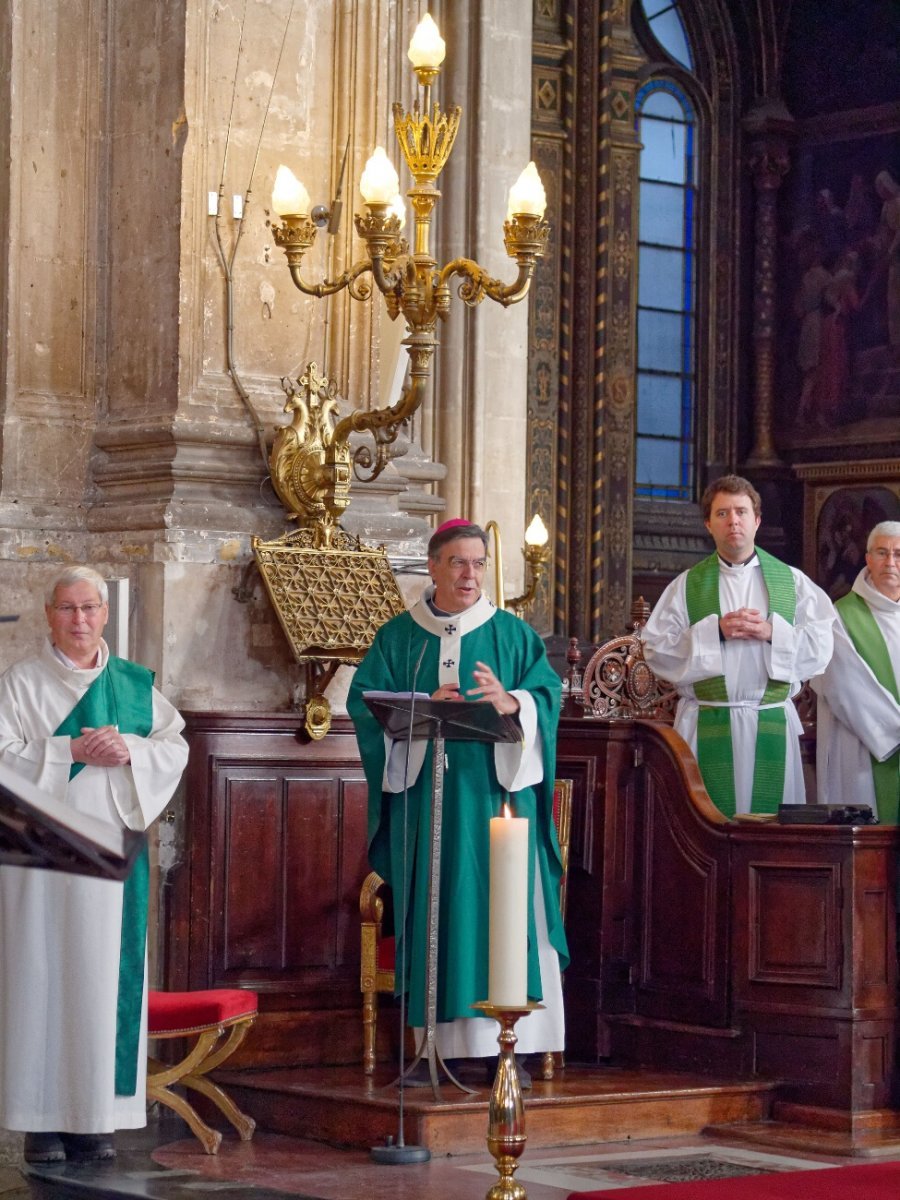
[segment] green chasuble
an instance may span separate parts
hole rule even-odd
[[[736,808],[736,797],[730,712],[725,677],[721,675],[694,683],[694,691],[699,703],[697,734],[697,760],[709,795],[724,815],[733,819]],[[790,683],[769,679],[759,705],[777,703],[779,707],[759,709],[758,716],[756,750],[751,803],[751,812],[775,813],[783,797],[787,744],[787,720],[783,705],[790,695]],[[711,614],[721,616],[719,585],[720,561],[716,552],[689,570],[686,582],[686,603],[691,626]],[[756,549],[769,597],[769,615],[776,612],[792,625],[796,607],[796,587],[790,568],[763,550]]]
[[[149,867],[146,843],[124,885],[117,1019],[115,1086],[117,1096],[134,1096],[136,1089],[147,927]],[[79,737],[83,729],[115,724],[119,732],[148,736],[152,730],[152,697],[153,673],[144,667],[110,655],[106,667],[90,686],[67,717],[54,732],[54,736]],[[80,773],[86,764],[72,763],[70,780]]]
[[[850,592],[834,604],[857,652],[870,669],[878,682],[897,702],[900,698],[889,651],[882,632],[865,600],[855,592]],[[879,820],[885,824],[900,824],[900,750],[881,762],[871,757],[873,777]]]
[[[410,1025],[423,1026],[431,823],[432,743],[416,781],[409,789],[405,830],[408,848],[406,879],[403,875],[404,795],[382,793],[385,752],[383,731],[361,698],[364,690],[410,691],[420,651],[425,647],[414,690],[432,693],[437,689],[441,638],[418,625],[409,614],[401,614],[382,627],[355,675],[348,699],[369,787],[369,856],[372,867],[392,886],[398,939],[396,963],[399,991],[401,946],[405,943]],[[488,994],[489,819],[498,815],[507,796],[497,781],[492,743],[447,741],[442,820],[437,1019],[441,1022],[480,1015],[470,1007]],[[472,675],[477,660],[491,667],[506,690],[527,690],[535,700],[543,750],[543,782],[511,795],[514,815],[529,818],[529,895],[533,895],[535,857],[540,870],[550,942],[560,955],[562,969],[569,960],[559,905],[559,886],[562,869],[552,812],[560,681],[547,660],[542,641],[532,628],[509,612],[497,610],[490,619],[461,637],[459,667],[460,693],[475,685]],[[533,905],[528,906],[528,996],[535,1001],[542,998]]]

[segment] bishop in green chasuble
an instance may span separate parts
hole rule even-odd
[[[489,823],[508,798],[516,816],[529,818],[529,895],[535,897],[528,914],[528,995],[555,1010],[548,1021],[535,1012],[517,1028],[520,1053],[564,1048],[558,969],[569,961],[559,905],[561,862],[552,816],[556,732],[560,700],[560,680],[549,664],[541,639],[523,620],[496,608],[471,580],[441,595],[446,606],[469,602],[453,614],[435,607],[435,588],[429,588],[412,610],[393,619],[381,629],[355,675],[348,699],[369,787],[369,854],[371,865],[392,887],[398,938],[397,963],[405,949],[410,1025],[423,1025],[431,823],[432,743],[413,742],[407,807],[404,814],[405,743],[391,743],[362,700],[363,691],[378,690],[464,696],[482,681],[481,665],[488,667],[500,692],[516,697],[524,736],[520,744],[446,741],[442,827],[438,970],[438,1049],[444,1057],[496,1055],[496,1023],[477,1016],[470,1006],[488,996],[488,875]],[[445,558],[462,560],[461,547],[479,562],[484,550],[476,537],[446,543]]]

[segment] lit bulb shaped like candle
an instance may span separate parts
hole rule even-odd
[[[516,214],[533,215],[542,218],[546,208],[546,193],[535,164],[532,160],[522,172],[514,185],[510,188],[507,215],[507,220],[512,220]]]
[[[272,208],[280,216],[296,216],[309,217],[311,205],[310,196],[303,184],[298,180],[290,169],[284,165],[279,165],[272,194]]]
[[[426,13],[415,30],[408,51],[408,57],[414,68],[425,68],[435,70],[445,61],[446,45],[440,34],[437,26],[430,14]]]
[[[399,178],[383,147],[377,146],[366,164],[360,182],[360,191],[365,202],[370,205],[375,204],[390,205],[399,193]]]
[[[490,820],[489,932],[489,973],[488,1002],[498,1008],[518,1008],[527,1005],[528,838],[528,819],[511,817],[509,806],[504,805],[504,815]]]
[[[549,536],[547,529],[539,514],[535,514],[524,535],[525,545],[537,547],[543,546],[547,543]]]
[[[406,220],[406,208],[402,195],[398,192],[389,207],[389,214],[398,217],[401,232],[405,226]]]

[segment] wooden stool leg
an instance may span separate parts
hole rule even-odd
[[[208,1098],[223,1114],[236,1130],[243,1141],[251,1140],[256,1127],[255,1120],[242,1112],[222,1089],[205,1077],[192,1075],[184,1077],[180,1082],[185,1086],[194,1089]]]
[[[200,1117],[187,1100],[165,1088],[154,1087],[148,1083],[147,1098],[165,1104],[182,1117],[203,1146],[205,1152],[210,1155],[217,1154],[222,1138],[222,1134],[208,1126]]]

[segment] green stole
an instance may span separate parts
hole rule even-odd
[[[700,704],[697,733],[697,759],[708,793],[722,813],[732,819],[736,810],[736,799],[730,707],[708,707],[712,704],[728,704],[726,679],[720,675],[694,684],[694,692]],[[775,813],[783,797],[787,743],[787,717],[783,707],[759,709],[751,808],[752,812]],[[719,555],[714,553],[689,570],[686,582],[686,603],[691,626],[711,614],[721,615],[719,595]],[[769,597],[770,613],[777,613],[792,625],[796,607],[796,588],[790,568],[763,550],[756,549]],[[790,683],[769,680],[759,705],[782,703],[790,697]]]
[[[121,1096],[133,1096],[136,1092],[145,962],[149,883],[149,857],[145,843],[124,886],[121,934],[115,1065],[115,1093]],[[79,737],[83,729],[115,724],[120,732],[148,736],[152,729],[152,695],[153,673],[144,667],[110,655],[106,667],[90,686],[55,732],[54,736]],[[85,763],[73,763],[69,776],[70,781],[84,768]]]
[[[855,592],[851,592],[834,603],[857,653],[870,668],[878,683],[900,703],[897,684],[888,648],[881,630],[865,600]],[[871,759],[879,821],[885,824],[897,825],[900,806],[900,749],[883,762]]]

